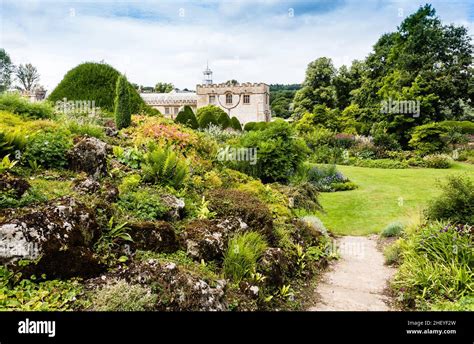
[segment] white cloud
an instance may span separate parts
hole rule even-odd
[[[232,79],[243,81],[274,83],[297,83],[303,80],[306,67],[309,62],[320,56],[332,57],[337,66],[366,56],[380,35],[385,32],[393,31],[403,18],[399,17],[398,12],[402,7],[405,16],[417,9],[419,5],[408,1],[392,2],[382,5],[377,2],[362,3],[351,2],[330,11],[318,12],[295,12],[295,17],[289,17],[286,6],[252,18],[250,3],[246,1],[233,1],[224,6],[212,1],[206,2],[210,7],[200,7],[195,4],[185,7],[185,18],[178,17],[178,5],[168,3],[140,2],[138,15],[131,11],[129,16],[120,15],[110,10],[110,3],[103,1],[92,3],[93,7],[82,7],[80,2],[61,4],[54,1],[43,3],[29,1],[16,6],[16,15],[7,14],[2,10],[1,46],[5,48],[15,64],[30,62],[37,66],[42,77],[41,82],[51,90],[69,69],[84,61],[105,61],[126,74],[132,82],[153,86],[157,81],[173,82],[176,86],[192,88],[201,81],[203,69],[208,59],[216,82]],[[439,15],[448,22],[462,23],[470,26],[472,32],[473,25],[466,16],[466,4],[449,7],[440,3],[439,7],[435,4]],[[266,6],[271,9],[271,4],[280,2],[273,0],[267,2]],[[75,16],[71,16],[70,7],[75,7]]]

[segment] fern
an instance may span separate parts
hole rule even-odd
[[[183,159],[178,157],[169,147],[165,148],[155,146],[151,146],[149,151],[145,156],[145,161],[143,166],[144,178],[147,181],[179,188],[182,184],[188,174],[188,167],[186,161]]]

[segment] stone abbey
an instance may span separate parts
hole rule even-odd
[[[250,122],[268,122],[271,120],[270,99],[270,90],[268,85],[264,83],[225,83],[215,84],[212,80],[212,71],[207,67],[204,73],[204,80],[202,84],[197,84],[195,92],[174,90],[168,93],[141,93],[142,97],[147,104],[157,109],[166,117],[174,119],[182,107],[186,105],[190,106],[194,112],[201,107],[209,105],[214,105],[219,107],[228,113],[230,117],[236,116],[242,124]]]

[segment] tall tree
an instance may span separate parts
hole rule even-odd
[[[10,57],[6,51],[2,48],[0,48],[0,92],[3,92],[9,88],[11,84],[11,74],[12,74],[14,70],[14,66],[11,61]]]
[[[356,60],[354,60],[349,68],[344,65],[339,68],[337,72],[332,81],[335,91],[336,101],[336,105],[341,111],[351,104],[353,97],[353,91],[357,89],[361,86],[363,73],[365,66],[363,62]]]
[[[155,86],[155,92],[162,93],[168,93],[172,91],[174,89],[174,85],[171,83],[166,83],[158,82]]]
[[[226,81],[225,85],[226,84],[228,86],[235,86],[239,84],[239,82],[237,80],[233,79]]]
[[[20,87],[22,90],[31,92],[38,86],[38,82],[40,78],[39,74],[36,67],[29,63],[24,65],[20,64],[16,70],[15,74],[17,78],[21,85]]]
[[[332,84],[332,79],[334,78],[336,71],[331,59],[324,57],[322,57],[310,63],[307,68],[305,80],[301,89],[296,92],[294,100],[295,114],[300,115],[305,112],[312,112],[315,105],[324,105],[330,107],[334,107],[336,99],[335,90]]]
[[[407,143],[411,128],[428,122],[462,118],[473,104],[472,81],[474,77],[472,66],[473,58],[473,47],[466,28],[442,24],[431,5],[425,5],[404,20],[395,32],[383,35],[374,46],[374,50],[365,61],[367,67],[363,79],[362,86],[354,92],[355,102],[359,104],[363,113],[370,114],[365,118],[371,123],[384,123],[390,133],[395,133],[403,145]],[[420,105],[419,117],[404,113],[386,112],[380,113],[382,101],[418,101]]]

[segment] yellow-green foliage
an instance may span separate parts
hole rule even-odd
[[[0,111],[0,131],[6,131],[11,132],[12,130],[16,131],[20,131],[26,135],[31,134],[39,130],[48,131],[53,131],[59,127],[58,123],[51,120],[31,120],[25,119],[20,116],[7,111]]]
[[[235,235],[229,242],[228,248],[224,258],[223,266],[225,275],[229,278],[238,283],[244,278],[248,276],[255,270],[257,261],[266,249],[267,245],[262,235],[256,232],[246,232],[246,233]]]
[[[28,279],[23,279],[20,273],[14,273],[8,270],[4,267],[0,267],[0,311],[8,310],[13,311],[62,311],[72,309],[74,301],[82,292],[82,287],[77,281],[73,280],[61,281],[63,280],[49,280],[41,282],[36,282],[37,278],[33,275]]]
[[[238,189],[251,193],[258,197],[262,202],[266,203],[271,211],[274,218],[285,217],[290,217],[291,213],[288,207],[288,198],[284,194],[273,188],[269,185],[264,185],[261,181],[257,180],[253,180],[239,186],[238,185]]]

